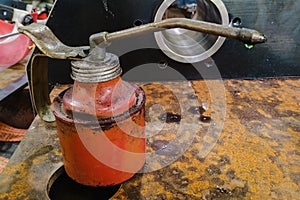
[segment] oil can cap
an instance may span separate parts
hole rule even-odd
[[[103,59],[99,59],[95,56],[91,55],[81,60],[77,61],[73,61],[71,62],[72,68],[71,66],[72,70],[71,76],[73,80],[80,82],[90,83],[105,82],[113,79],[121,75],[122,71],[121,66],[120,68],[119,58],[115,55],[110,53],[106,53],[104,58]]]

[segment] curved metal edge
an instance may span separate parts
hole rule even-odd
[[[219,36],[217,40],[212,47],[203,53],[195,56],[183,56],[175,52],[168,48],[163,39],[163,35],[161,32],[157,32],[153,34],[157,43],[157,44],[162,51],[170,58],[175,60],[176,61],[184,63],[194,63],[202,61],[208,58],[218,51],[220,49],[224,42],[226,38],[222,37]],[[216,7],[219,11],[221,16],[222,24],[223,25],[229,25],[229,17],[228,12],[224,3],[220,0],[211,0],[211,1]],[[158,9],[153,22],[157,22],[162,21],[163,14],[170,5],[176,1],[174,0],[165,0]]]
[[[40,54],[35,54],[37,55],[33,55],[31,63],[31,75],[30,84],[32,100],[33,105],[37,112],[37,113],[41,118],[42,119],[47,122],[54,122],[55,118],[50,108],[51,103],[48,90],[48,58],[46,55]]]
[[[65,59],[74,57],[85,57],[88,55],[86,51],[90,49],[90,46],[71,47],[64,44],[60,41],[48,27],[42,24],[32,23],[31,25],[19,27],[18,30],[19,32],[24,34],[28,36],[37,46],[44,54],[51,58],[58,59]]]

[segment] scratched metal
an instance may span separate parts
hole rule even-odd
[[[28,55],[23,61],[12,66],[2,70],[0,68],[0,78],[1,76],[0,85],[0,101],[1,101],[19,89],[20,89],[26,86],[27,84],[27,80],[25,66],[28,59]]]
[[[174,138],[179,137],[178,142],[158,154],[168,159],[182,153],[182,144],[178,143],[186,138],[194,137],[192,143],[176,161],[165,167],[156,171],[137,175],[123,184],[118,192],[114,195],[113,199],[272,199],[297,199],[300,195],[300,88],[300,79],[264,79],[260,80],[232,80],[224,81],[226,97],[226,112],[225,123],[216,144],[206,157],[199,158],[199,150],[203,144],[204,137],[209,127],[219,120],[212,117],[219,110],[214,110],[212,106],[213,103],[207,85],[216,83],[212,80],[208,81],[151,83],[143,86],[147,96],[146,108],[147,132],[147,152],[153,152],[158,151],[168,145]],[[47,199],[46,190],[48,180],[51,176],[62,164],[60,151],[54,123],[46,123],[36,118],[21,144],[3,172],[0,176],[0,199]],[[198,128],[190,129],[186,127],[180,136],[175,133],[181,123],[190,125],[199,124]],[[158,126],[163,121],[168,121],[161,130]],[[157,165],[153,164],[152,167],[160,167],[160,160],[156,159]],[[201,108],[194,105],[195,101],[200,104]],[[166,111],[170,115],[163,115]],[[203,116],[208,117],[203,121]]]
[[[1,79],[0,84],[0,88],[1,90],[6,87],[13,82],[21,77],[26,74],[25,67],[25,65],[21,63],[19,63],[15,65],[8,68],[4,70],[0,71],[0,75]]]

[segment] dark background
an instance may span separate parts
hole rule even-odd
[[[242,78],[291,77],[300,76],[300,70],[299,66],[300,60],[299,50],[300,38],[300,20],[299,16],[300,10],[300,1],[296,0],[279,0],[275,1],[263,0],[224,0],[223,2],[231,16],[237,17],[241,18],[243,27],[253,28],[265,34],[268,38],[268,43],[257,45],[252,49],[248,49],[240,42],[228,39],[217,53],[211,57],[212,59],[191,65],[179,63],[172,60],[165,56],[158,48],[152,34],[116,41],[109,47],[108,51],[117,54],[120,58],[124,74],[139,65],[138,70],[126,77],[131,80],[147,81],[164,80],[173,80],[182,79],[182,76],[187,79],[218,78],[205,63],[214,61],[223,79]],[[71,46],[88,45],[88,39],[91,34],[103,31],[111,32],[134,26],[136,20],[146,23],[153,21],[156,10],[162,2],[161,0],[102,0],[88,0],[84,1],[74,0],[57,0],[47,24],[62,42]],[[57,83],[68,83],[72,82],[69,75],[70,71],[70,65],[69,61],[49,60],[49,78],[51,86]],[[166,68],[161,66],[161,64],[166,65]]]

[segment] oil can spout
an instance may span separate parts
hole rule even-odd
[[[253,44],[262,43],[263,43],[267,42],[267,37],[264,35],[258,32],[256,33],[254,32],[251,37],[251,41]]]
[[[90,46],[93,47],[97,46],[101,44],[108,44],[114,40],[133,36],[142,34],[148,32],[154,32],[161,31],[167,29],[177,28],[181,28],[213,35],[225,37],[238,40],[244,43],[251,44],[257,44],[266,42],[267,40],[266,36],[259,32],[255,30],[246,28],[242,28],[234,27],[227,25],[223,25],[202,21],[188,19],[182,18],[172,18],[170,19],[166,19],[159,22],[151,23],[139,26],[132,28],[111,33],[106,32],[98,34],[92,35],[90,38]]]

